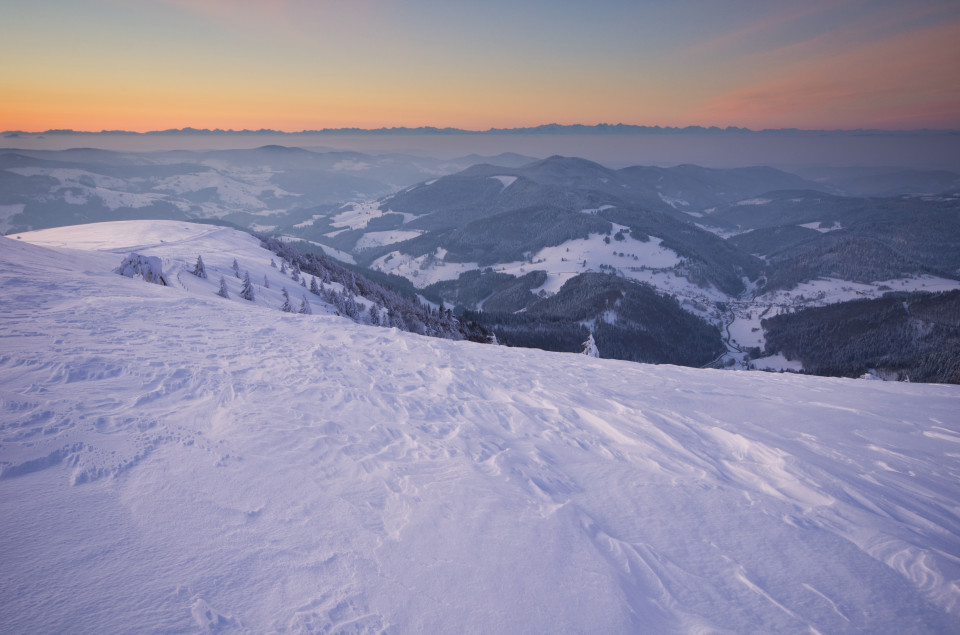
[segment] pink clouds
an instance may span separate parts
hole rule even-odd
[[[741,125],[769,127],[785,126],[834,128],[849,127],[960,127],[960,46],[960,22],[954,22],[922,29],[853,48],[845,52],[805,58],[791,64],[769,69],[761,79],[709,99],[705,105],[687,112],[689,119],[723,125]]]

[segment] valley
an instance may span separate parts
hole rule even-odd
[[[1,202],[7,229],[124,218],[170,218],[236,226],[278,239],[304,253],[323,253],[362,274],[381,275],[380,282],[482,324],[512,344],[572,351],[600,326],[648,330],[640,315],[629,315],[612,299],[593,294],[587,313],[556,313],[556,307],[566,306],[564,286],[607,275],[649,287],[716,332],[695,356],[680,353],[701,336],[676,332],[669,341],[675,352],[664,357],[621,333],[596,337],[600,355],[640,361],[709,364],[724,368],[802,371],[802,363],[767,347],[762,318],[894,292],[942,292],[960,288],[960,223],[960,176],[945,171],[889,170],[807,170],[806,177],[767,167],[722,169],[683,165],[667,168],[641,166],[613,169],[581,158],[554,156],[541,160],[513,154],[455,159],[317,151],[266,145],[252,150],[131,154],[81,150],[0,154],[6,186]],[[712,355],[720,340],[727,352]]]

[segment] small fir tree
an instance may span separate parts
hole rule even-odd
[[[312,315],[312,310],[310,305],[307,299],[306,294],[303,294],[302,297],[301,307],[300,305],[299,313],[308,315]]]
[[[317,282],[316,277],[312,277],[309,289],[312,294],[319,296],[321,292]]]
[[[284,303],[281,307],[281,311],[289,313],[293,312],[293,309],[288,292],[285,287],[282,290],[282,294],[284,299]]]
[[[599,352],[594,339],[592,332],[590,332],[588,339],[583,344],[583,349],[582,353],[587,356],[592,357],[599,358],[600,356]]]
[[[222,275],[220,278],[219,290],[217,293],[220,297],[229,298],[229,295],[225,279]]]
[[[264,275],[264,279],[263,284],[264,288],[268,289],[270,288],[268,279],[266,275]]]
[[[234,258],[232,265],[233,270],[235,274],[235,275],[238,279],[241,278],[240,273],[239,265],[237,260],[235,259]]]
[[[255,301],[255,296],[252,283],[250,279],[249,272],[247,271],[244,276],[241,290],[240,294],[241,298],[250,301]]]
[[[200,255],[199,254],[194,268],[192,274],[200,278],[205,279],[208,277],[205,268],[204,264]]]
[[[375,304],[371,304],[369,310],[369,318],[370,324],[375,326],[379,326],[381,321],[380,318],[380,308]]]
[[[274,259],[271,259],[270,264],[272,268],[276,269],[277,267],[276,263],[275,263]]]
[[[280,269],[280,273],[282,274],[286,274],[287,270],[285,261],[281,261]]]

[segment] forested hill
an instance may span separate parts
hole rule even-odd
[[[942,293],[890,293],[879,299],[852,301],[780,315],[764,320],[768,354],[782,353],[788,358],[801,360],[805,370],[814,374],[855,377],[871,371],[903,380],[960,384],[960,290]]]

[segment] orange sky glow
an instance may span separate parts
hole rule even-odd
[[[181,127],[294,131],[338,127],[448,126],[476,130],[554,123],[733,126],[755,128],[960,128],[960,4],[931,0],[909,4],[876,0],[814,1],[806,4],[691,1],[670,6],[614,0],[594,2],[440,3],[427,0],[306,1],[144,0],[0,0],[6,18],[0,26],[0,73],[0,130],[41,131],[51,129],[147,131]]]

